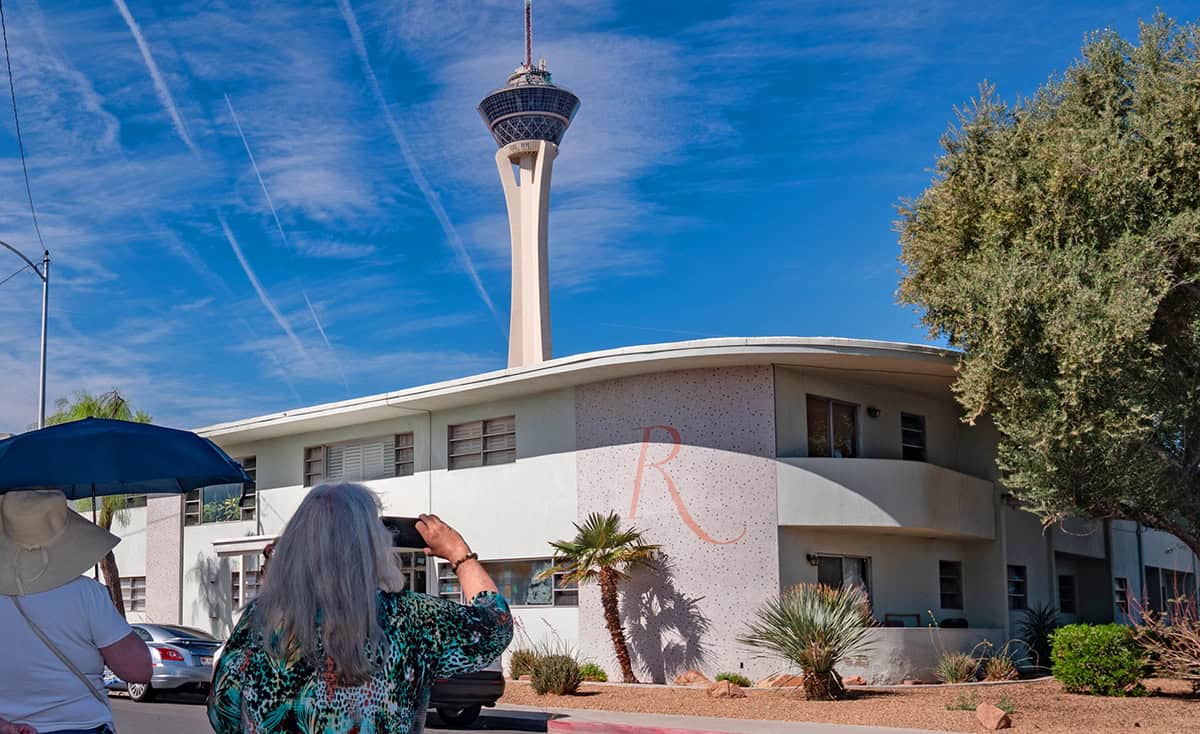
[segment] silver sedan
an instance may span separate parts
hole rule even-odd
[[[134,631],[149,647],[154,667],[150,684],[127,683],[106,670],[105,685],[110,690],[125,690],[134,701],[145,702],[152,701],[158,692],[206,692],[211,684],[214,658],[222,644],[220,640],[203,630],[176,625],[139,623],[131,625]]]

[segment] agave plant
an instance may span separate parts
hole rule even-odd
[[[868,596],[863,588],[852,586],[835,589],[824,585],[801,584],[767,601],[756,613],[757,620],[749,624],[747,632],[738,639],[743,644],[772,653],[802,668],[805,699],[811,700],[835,700],[845,692],[835,667],[848,656],[865,653],[869,649],[868,637],[871,620]]]

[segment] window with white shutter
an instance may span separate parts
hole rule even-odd
[[[413,434],[407,433],[306,448],[305,480],[307,487],[320,482],[359,482],[413,474],[412,452]]]

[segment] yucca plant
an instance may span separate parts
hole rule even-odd
[[[836,700],[845,692],[836,670],[837,664],[847,657],[867,652],[871,618],[867,593],[862,588],[854,586],[835,588],[823,585],[801,584],[767,601],[756,613],[757,619],[739,639],[742,644],[772,653],[801,668],[805,698],[809,700]]]
[[[1043,605],[1026,609],[1017,627],[1018,638],[1027,646],[1033,666],[1048,669],[1052,665],[1051,646],[1051,638],[1058,625],[1059,610],[1052,605],[1044,604]]]
[[[550,542],[555,551],[553,564],[539,575],[538,579],[551,579],[557,574],[563,574],[564,581],[582,584],[595,582],[599,585],[604,618],[625,683],[637,683],[619,613],[618,598],[618,584],[628,579],[631,571],[639,567],[652,567],[659,558],[660,546],[646,542],[641,532],[634,528],[621,528],[621,518],[615,513],[607,514],[591,513],[582,524],[576,524],[577,535],[574,539]]]

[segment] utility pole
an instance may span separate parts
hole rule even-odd
[[[45,428],[46,412],[47,338],[48,322],[48,298],[50,263],[48,250],[44,250],[40,267],[16,248],[6,242],[0,241],[0,245],[12,252],[25,262],[28,267],[37,275],[42,282],[42,303],[40,353],[38,428]]]

